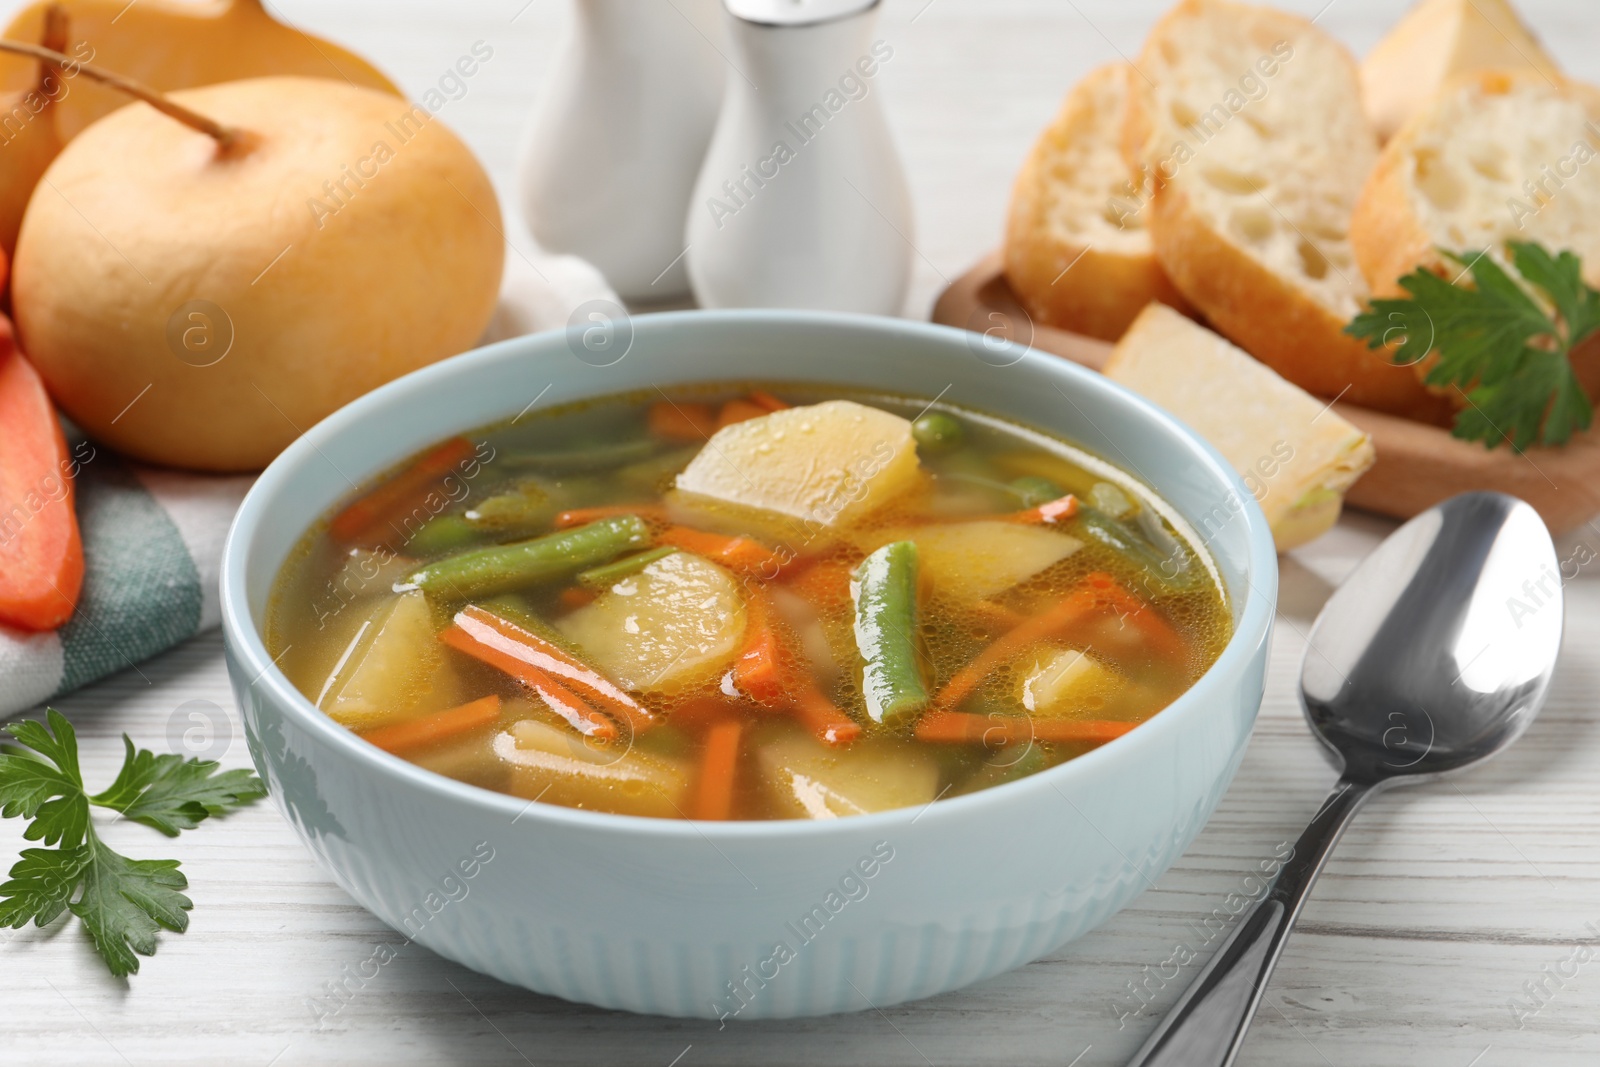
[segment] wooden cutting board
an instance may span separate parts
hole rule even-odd
[[[1407,519],[1454,495],[1468,490],[1494,490],[1517,496],[1533,505],[1558,537],[1600,515],[1600,430],[1581,434],[1565,447],[1517,453],[1505,447],[1493,450],[1451,437],[1447,430],[1337,401],[1333,410],[1372,436],[1377,462],[1347,493],[1348,504],[1395,518]],[[1073,360],[1101,371],[1113,348],[1110,343],[1033,322],[1014,296],[1004,276],[1000,253],[993,253],[948,287],[935,304],[933,322],[992,334]]]

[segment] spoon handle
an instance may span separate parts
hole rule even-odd
[[[1232,1064],[1291,929],[1315,879],[1352,816],[1377,789],[1377,783],[1341,779],[1303,833],[1265,897],[1246,914],[1131,1061],[1127,1067],[1228,1067]]]

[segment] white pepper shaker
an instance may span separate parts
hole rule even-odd
[[[693,195],[686,234],[690,278],[697,301],[704,307],[792,307],[896,315],[902,312],[909,282],[914,239],[910,194],[882,107],[882,70],[894,57],[894,47],[873,35],[878,0],[723,0],[729,16],[732,67],[718,125]]]
[[[676,299],[688,294],[683,235],[689,198],[717,119],[727,67],[720,53],[724,16],[718,0],[575,0],[572,34],[543,91],[527,135],[519,180],[524,215],[534,236],[545,250],[581,256],[594,264],[623,298],[644,302]]]

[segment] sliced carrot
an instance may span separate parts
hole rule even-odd
[[[1090,583],[1123,620],[1134,627],[1158,653],[1173,659],[1186,660],[1190,651],[1188,643],[1155,608],[1123,587],[1108,576],[1098,573],[1090,578]]]
[[[717,421],[708,404],[693,402],[676,402],[663,400],[652,404],[647,413],[647,425],[650,432],[656,436],[669,441],[684,443],[693,442],[697,443],[708,439],[717,430]]]
[[[784,562],[775,551],[755,540],[744,536],[730,536],[702,531],[682,526],[671,526],[657,535],[656,542],[700,555],[742,574],[767,580],[775,579],[781,571]]]
[[[607,741],[615,740],[619,733],[615,722],[599,712],[547,673],[502,651],[480,644],[459,625],[453,625],[440,634],[440,640],[447,645],[501,670],[527,687],[552,711],[564,719],[581,734]]]
[[[562,590],[558,598],[563,607],[574,609],[587,605],[595,600],[598,595],[595,591],[578,586],[571,586]]]
[[[748,400],[753,404],[763,409],[769,413],[789,408],[791,405],[771,394],[762,390],[752,390],[748,395]]]
[[[655,722],[654,715],[626,691],[597,671],[554,643],[474,604],[458,612],[445,636],[446,643],[519,678],[518,670],[529,669],[563,685],[571,686],[627,723],[637,732],[647,728]]]
[[[1070,494],[1035,507],[1006,516],[1006,520],[1014,523],[1040,525],[1049,525],[1067,521],[1076,515],[1079,507],[1076,497]]]
[[[70,457],[62,429],[39,376],[15,345],[9,320],[0,315],[0,560],[0,622],[31,631],[53,630],[71,618],[81,590],[84,568],[81,538],[74,508],[77,462]]]
[[[1110,576],[1102,572],[1095,572],[1087,577],[1082,587],[1046,611],[1026,619],[997,639],[966,666],[957,672],[934,699],[934,710],[953,711],[993,672],[1038,642],[1057,638],[1098,611],[1113,611],[1136,627],[1160,654],[1176,657],[1187,656],[1188,644],[1151,606],[1125,589]]]
[[[718,416],[716,428],[720,429],[769,414],[769,410],[749,400],[741,399],[732,399],[723,404]]]
[[[848,604],[850,600],[849,586],[852,572],[852,567],[840,559],[826,559],[793,571],[793,578],[785,576],[785,586],[820,612],[836,609]]]
[[[553,523],[554,529],[561,530],[583,525],[604,519],[627,515],[635,515],[647,522],[666,523],[668,519],[666,509],[659,505],[643,504],[599,506],[566,510],[557,514]]]
[[[1051,742],[1106,742],[1131,731],[1138,723],[1105,720],[1031,719],[1027,716],[987,715],[942,711],[922,716],[914,730],[917,740],[933,743],[982,744],[993,746],[1026,742],[1032,740]]]
[[[405,470],[345,507],[330,523],[329,532],[336,540],[353,543],[379,543],[396,534],[403,536],[405,532],[392,524],[422,505],[420,500],[462,462],[475,454],[475,446],[464,437],[455,437],[427,452]]]
[[[789,695],[782,660],[785,651],[776,625],[775,614],[767,596],[758,594],[748,598],[746,609],[746,628],[744,641],[733,669],[733,685],[759,703],[771,705],[782,703]]]
[[[743,725],[736,719],[715,724],[706,734],[691,810],[691,817],[695,819],[725,821],[730,817],[737,771],[738,758]]]
[[[500,716],[501,698],[496,695],[489,695],[448,710],[409,721],[377,728],[360,734],[364,739],[388,752],[397,753],[455,737],[493,723]]]
[[[813,680],[808,677],[801,680],[791,710],[803,725],[827,745],[843,745],[855,741],[861,734],[861,727],[819,689]]]
[[[758,703],[782,708],[790,712],[818,738],[828,744],[847,744],[860,736],[861,727],[820,690],[814,679],[788,646],[779,628],[777,611],[770,601],[770,594],[757,588],[747,599],[746,637],[733,671],[734,685]]]
[[[1085,588],[1075,592],[1045,611],[1029,618],[997,639],[968,664],[956,673],[934,699],[934,709],[948,711],[955,709],[991,674],[1013,658],[1038,643],[1056,636],[1092,615],[1099,605],[1099,597],[1094,590]]]

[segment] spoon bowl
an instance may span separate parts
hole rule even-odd
[[[1328,601],[1311,632],[1302,668],[1301,697],[1308,723],[1347,777],[1370,783],[1421,780],[1467,767],[1502,751],[1523,733],[1544,701],[1560,646],[1563,618],[1561,581],[1554,544],[1536,512],[1526,503],[1504,494],[1482,492],[1459,495],[1411,520],[1376,549]]]

